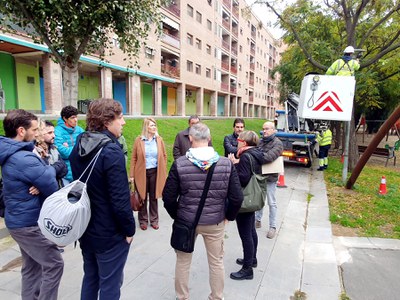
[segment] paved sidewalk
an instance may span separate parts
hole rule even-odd
[[[235,281],[229,278],[230,273],[239,270],[240,266],[236,265],[235,259],[242,256],[242,249],[235,222],[231,222],[226,226],[225,243],[225,300],[241,300],[258,299],[287,300],[299,290],[307,294],[307,300],[337,300],[341,293],[341,284],[338,265],[332,235],[326,191],[322,172],[288,165],[285,169],[285,181],[287,188],[277,189],[278,209],[278,223],[277,236],[271,240],[266,238],[268,219],[267,208],[262,221],[263,227],[259,230],[258,263],[253,280]],[[146,231],[137,230],[125,269],[125,275],[121,299],[175,299],[174,283],[175,254],[169,245],[172,222],[160,203],[160,229],[156,231],[150,228]],[[20,265],[18,248],[9,237],[0,240],[0,280],[0,298],[9,300],[20,299]],[[65,268],[59,292],[59,299],[79,299],[82,274],[82,262],[80,250],[68,245],[64,254]],[[208,276],[208,268],[203,241],[200,237],[197,241],[192,263],[190,282],[191,299],[198,300],[207,299],[209,291]]]

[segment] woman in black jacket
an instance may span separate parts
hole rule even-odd
[[[242,242],[243,252],[243,258],[237,258],[236,263],[243,266],[238,272],[234,272],[230,274],[230,278],[236,280],[253,279],[253,267],[257,266],[256,252],[257,252],[258,239],[255,227],[255,212],[246,212],[244,213],[239,213],[236,218],[238,231]],[[229,157],[233,163],[235,163],[236,168],[242,188],[245,188],[249,182],[252,175],[252,170],[257,174],[261,174],[261,167],[263,159],[263,152],[257,147],[259,140],[258,135],[253,131],[243,131],[238,138],[238,150],[237,155],[240,159],[235,159],[233,155],[229,155]]]

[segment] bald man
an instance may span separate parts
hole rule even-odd
[[[278,158],[282,154],[283,150],[283,145],[280,139],[275,136],[276,132],[274,123],[268,121],[263,124],[263,136],[261,140],[260,138],[259,146],[262,150],[264,155],[264,163],[270,163]],[[271,239],[275,237],[276,231],[276,221],[277,207],[275,195],[276,185],[279,176],[278,172],[273,174],[267,174],[267,193],[267,197],[269,209],[269,229],[267,234],[267,238]],[[261,228],[261,221],[263,214],[263,208],[255,213],[256,224],[256,228]]]

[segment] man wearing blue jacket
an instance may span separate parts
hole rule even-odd
[[[33,140],[38,136],[38,120],[36,116],[21,109],[9,111],[3,122],[5,137],[0,136],[0,164],[2,168],[4,200],[5,206],[5,223],[12,237],[19,245],[23,261],[21,271],[22,276],[21,299],[46,299],[53,300],[57,299],[59,285],[63,271],[63,260],[57,246],[42,235],[37,223],[43,201],[58,189],[55,169],[45,163],[42,159],[32,152],[34,145]]]
[[[77,107],[69,106],[65,106],[61,111],[61,116],[58,120],[55,129],[55,139],[54,143],[58,150],[62,159],[64,160],[68,168],[68,173],[63,179],[64,186],[68,184],[72,181],[72,173],[70,164],[69,157],[71,153],[78,135],[84,131],[81,127],[77,125],[78,121],[77,117],[78,113]]]

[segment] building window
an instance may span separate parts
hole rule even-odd
[[[211,32],[212,30],[212,22],[211,21],[207,19],[207,27]]]
[[[242,53],[243,51],[243,49],[241,45],[239,47],[239,52]]]
[[[211,69],[207,68],[206,69],[206,76],[207,78],[211,78]]]
[[[201,50],[202,48],[202,43],[200,39],[196,38],[196,47]]]
[[[188,3],[187,8],[187,14],[191,17],[193,17],[193,10],[194,12],[192,5],[191,7]]]
[[[207,0],[208,3],[211,7],[212,5],[212,0]]]
[[[201,66],[198,64],[196,64],[195,67],[195,73],[199,75],[201,75]]]
[[[202,21],[202,14],[200,12],[196,11],[196,21],[200,23],[201,25]]]
[[[154,59],[155,51],[155,49],[147,46],[145,48],[145,57],[149,59]]]
[[[193,36],[192,35],[188,33],[187,36],[187,42],[189,45],[193,45]]]
[[[206,46],[206,50],[207,54],[211,55],[211,50],[212,52],[211,47],[211,46],[207,44]]]
[[[193,62],[192,62],[188,60],[187,63],[187,71],[189,72],[193,72]]]

